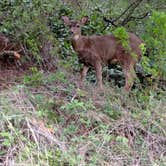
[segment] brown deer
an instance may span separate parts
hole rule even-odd
[[[122,45],[117,38],[115,38],[112,34],[108,35],[103,35],[99,36],[95,35],[91,36],[85,36],[81,35],[81,26],[83,26],[88,20],[88,16],[84,16],[80,21],[75,21],[71,20],[66,16],[62,16],[62,18],[65,24],[70,28],[70,32],[72,33],[72,45],[74,49],[78,54],[78,57],[81,63],[85,64],[81,73],[81,82],[83,82],[84,78],[85,78],[89,68],[89,66],[95,67],[94,68],[96,72],[97,82],[98,87],[101,89],[103,88],[102,83],[102,67],[104,64],[107,65],[112,63],[116,63],[120,64],[123,70],[125,77],[125,90],[129,91],[131,88],[133,84],[134,79],[136,76],[134,69],[135,64],[140,60],[141,56],[141,52],[140,45],[144,42],[135,35],[136,34],[130,33],[129,34],[129,43],[130,51],[127,51]]]

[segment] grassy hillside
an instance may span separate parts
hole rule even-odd
[[[153,89],[149,90],[148,89],[140,90],[134,89],[128,95],[120,88],[113,86],[109,82],[105,82],[105,88],[103,92],[98,92],[93,83],[87,82],[83,89],[77,88],[78,74],[74,75],[64,70],[59,70],[51,73],[43,73],[39,71],[29,77],[29,75],[23,75],[17,83],[12,80],[15,85],[9,86],[5,89],[1,90],[0,95],[0,139],[0,161],[5,165],[25,165],[29,166],[40,165],[44,166],[75,165],[113,165],[117,166],[126,165],[140,165],[144,166],[151,165],[165,165],[166,133],[166,100],[164,91],[158,90],[158,95]],[[32,81],[35,77],[35,82]]]

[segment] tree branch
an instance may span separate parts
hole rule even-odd
[[[132,20],[136,20],[143,19],[149,15],[150,15],[150,12],[147,12],[141,16],[136,17],[132,16],[131,17]]]
[[[13,55],[16,59],[20,59],[21,55],[16,52],[17,51],[13,51],[5,50],[7,51],[0,52],[0,56],[7,55]]]
[[[143,0],[138,0],[134,2],[131,8],[129,8],[128,12],[129,10],[129,12],[126,17],[121,23],[122,26],[126,25],[130,20],[132,15],[134,11],[140,4]]]
[[[149,12],[146,13],[142,16],[137,17],[133,17],[132,15],[135,10],[140,4],[143,0],[136,0],[136,1],[130,4],[119,16],[113,19],[113,18],[108,19],[105,17],[103,17],[103,20],[107,23],[108,23],[106,26],[106,27],[110,24],[114,26],[115,27],[119,26],[119,25],[123,26],[127,24],[129,21],[138,19],[142,19],[146,17],[149,13]],[[118,19],[119,21],[120,19],[125,13],[126,15],[124,19],[119,23],[117,23]],[[129,14],[126,14],[127,12]]]
[[[105,17],[103,17],[103,20],[107,23],[106,27],[110,26],[108,25],[110,24],[116,27],[118,26],[116,25],[114,20],[112,18],[108,19]]]

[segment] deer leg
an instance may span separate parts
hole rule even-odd
[[[102,80],[102,67],[101,63],[96,63],[95,67],[97,80],[97,85],[99,89],[103,89]]]
[[[125,82],[125,86],[124,87],[126,91],[129,91],[131,88],[133,84],[134,80],[134,79],[136,76],[135,71],[133,66],[129,66],[131,67],[126,67],[124,68]]]
[[[81,78],[80,83],[82,87],[83,83],[83,82],[87,74],[89,67],[88,67],[84,65],[84,66],[81,72]]]

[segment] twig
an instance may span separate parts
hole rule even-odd
[[[52,141],[56,144],[58,145],[61,150],[61,151],[66,152],[67,150],[67,148],[65,144],[54,137],[53,138],[52,134],[44,132],[42,131],[44,130],[39,129],[41,130],[38,130],[34,129],[35,133],[37,133],[43,136],[48,140]]]

